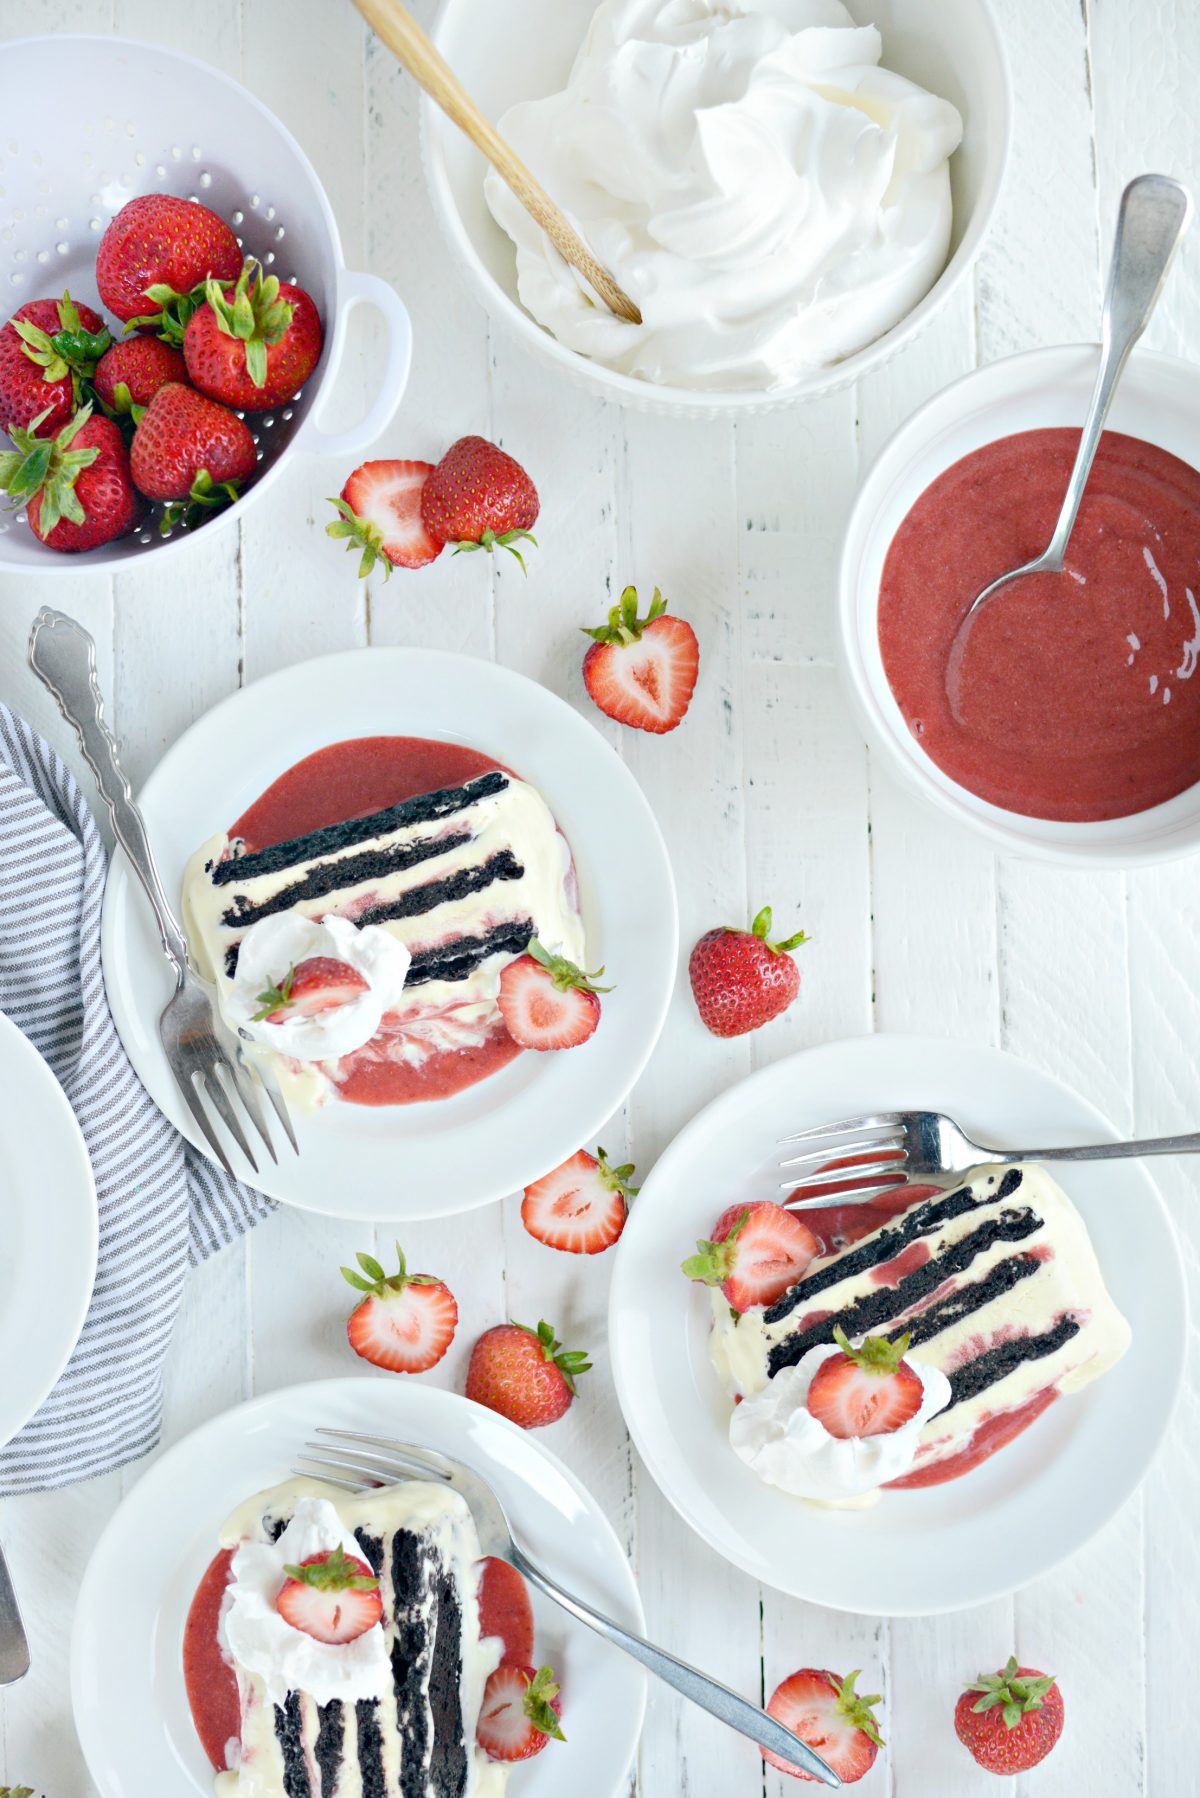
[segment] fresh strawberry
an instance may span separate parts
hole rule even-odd
[[[124,416],[131,414],[134,408],[145,408],[159,389],[168,382],[186,383],[186,370],[182,352],[156,337],[138,336],[113,345],[101,357],[92,379],[92,386],[97,398],[110,414]]]
[[[508,1562],[487,1556],[480,1563],[478,1595],[481,1637],[499,1639],[502,1644],[501,1666],[524,1666],[532,1660],[534,1649],[534,1620],[527,1586],[521,1574]]]
[[[308,1558],[298,1565],[285,1565],[286,1578],[276,1598],[276,1610],[288,1624],[324,1644],[342,1645],[356,1639],[382,1620],[382,1603],[378,1581],[368,1564],[339,1548]]]
[[[186,324],[183,349],[191,384],[211,398],[236,410],[266,411],[293,399],[310,375],[320,355],[322,340],[320,319],[314,302],[305,290],[266,274],[258,262],[248,257],[234,284],[208,279],[203,303]]]
[[[28,429],[40,415],[44,434],[50,435],[69,420],[81,401],[81,383],[90,378],[111,340],[100,316],[65,293],[60,300],[40,299],[23,304],[0,330],[0,430]]]
[[[582,1150],[525,1189],[521,1212],[524,1227],[534,1238],[550,1248],[577,1254],[597,1254],[615,1243],[623,1231],[629,1202],[639,1189],[628,1184],[635,1171],[632,1163],[612,1168],[602,1147],[595,1157]]]
[[[738,1312],[773,1304],[799,1279],[819,1249],[814,1233],[791,1211],[767,1200],[729,1206],[718,1219],[711,1240],[698,1242],[696,1255],[685,1260],[681,1268],[688,1278],[710,1285],[720,1285],[729,1305]]]
[[[364,1296],[348,1318],[347,1333],[350,1345],[359,1356],[377,1366],[399,1373],[423,1373],[442,1360],[453,1338],[458,1322],[457,1302],[447,1286],[438,1276],[408,1273],[404,1254],[397,1242],[398,1272],[388,1276],[377,1259],[359,1252],[357,1258],[362,1274],[342,1266],[343,1277]]]
[[[593,984],[604,969],[588,975],[565,958],[551,954],[534,938],[526,954],[509,963],[501,974],[497,1002],[509,1036],[523,1048],[538,1051],[566,1049],[580,1045],[593,1034],[600,1020],[600,993],[613,990]]]
[[[13,427],[10,433],[16,448],[0,455],[0,489],[25,505],[28,522],[35,535],[52,549],[68,553],[87,551],[126,535],[139,522],[144,507],[131,479],[129,454],[119,428],[108,419],[93,416],[88,404],[49,438],[38,434],[48,415],[39,416],[28,429]]]
[[[799,990],[800,974],[790,952],[810,939],[801,931],[779,943],[771,943],[772,911],[768,906],[756,914],[749,932],[727,926],[707,931],[694,946],[689,962],[689,979],[702,1022],[716,1036],[731,1037],[754,1030],[782,1013],[794,1000]]]
[[[806,1402],[808,1411],[834,1437],[845,1440],[892,1433],[910,1421],[920,1410],[924,1389],[919,1375],[903,1358],[911,1341],[907,1332],[895,1340],[868,1335],[856,1350],[842,1330],[835,1326],[834,1338],[841,1352],[829,1356],[820,1364],[809,1386]]]
[[[766,1707],[768,1712],[809,1746],[848,1784],[858,1782],[870,1769],[882,1744],[872,1708],[880,1702],[880,1695],[859,1696],[854,1689],[859,1672],[852,1672],[844,1681],[825,1669],[803,1668],[792,1674],[777,1687]],[[770,1751],[762,1750],[765,1759],[776,1768],[797,1778],[817,1783],[816,1776],[801,1770]]]
[[[603,625],[583,632],[594,640],[583,658],[583,676],[588,693],[600,710],[619,723],[659,735],[677,728],[688,710],[700,668],[698,640],[690,624],[667,613],[666,602],[656,586],[646,619],[639,618],[637,590],[629,585]]]
[[[514,458],[484,438],[472,435],[457,440],[433,469],[421,495],[421,517],[426,530],[437,542],[455,544],[455,552],[504,547],[525,567],[517,542],[524,539],[537,545],[530,532],[539,514],[538,492],[523,468]]]
[[[511,1763],[526,1760],[539,1753],[550,1738],[565,1741],[559,1722],[561,1711],[560,1688],[550,1667],[535,1670],[532,1666],[501,1665],[487,1678],[477,1728],[477,1741],[492,1760]]]
[[[349,964],[330,956],[314,956],[292,965],[279,983],[268,988],[258,995],[259,1010],[253,1014],[254,1020],[280,1024],[296,1016],[316,1016],[354,1001],[368,990],[368,982],[360,972]]]
[[[243,483],[256,469],[257,451],[248,426],[232,412],[182,384],[170,382],[159,388],[137,424],[130,455],[133,478],[140,491],[151,499],[177,502],[164,514],[164,530],[180,521],[194,528],[209,511],[236,501]]]
[[[181,343],[183,326],[201,298],[192,292],[209,278],[234,282],[242,267],[242,251],[231,228],[206,206],[169,195],[149,194],[130,200],[112,220],[101,238],[96,263],[97,286],[104,305],[130,328],[165,332],[172,343]]]
[[[992,1676],[981,1675],[957,1700],[954,1722],[957,1735],[981,1767],[1000,1776],[1012,1776],[1034,1767],[1052,1751],[1062,1733],[1064,1722],[1063,1698],[1054,1678],[1020,1664],[1011,1656],[1003,1670]]]
[[[471,1354],[466,1383],[466,1396],[527,1429],[544,1426],[557,1420],[568,1410],[575,1395],[577,1377],[592,1367],[583,1351],[564,1351],[551,1326],[542,1320],[536,1332],[526,1326],[510,1323],[491,1328],[478,1339]]]
[[[421,493],[433,466],[421,461],[378,460],[365,463],[351,473],[338,499],[329,499],[341,516],[326,526],[326,533],[333,539],[348,539],[347,548],[362,551],[358,574],[364,579],[381,560],[386,580],[394,567],[421,568],[440,556],[444,544],[429,535],[421,520]]]

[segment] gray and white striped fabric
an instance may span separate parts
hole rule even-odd
[[[106,870],[105,846],[78,785],[61,758],[21,720],[0,704],[0,1008],[32,1042],[60,1082],[77,1116],[90,1154],[98,1195],[100,1232],[98,1273],[93,1299],[75,1354],[50,1397],[23,1431],[0,1454],[0,1496],[67,1485],[122,1466],[155,1446],[161,1421],[163,1364],[187,1272],[274,1209],[266,1198],[231,1179],[185,1143],[140,1085],[120,1042],[105,998],[100,959],[100,917]],[[22,1270],[22,1278],[53,1280],[50,1268]]]

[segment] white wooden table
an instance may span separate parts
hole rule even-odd
[[[418,166],[415,91],[343,1],[7,0],[0,32],[113,29],[192,51],[242,79],[299,135],[333,197],[349,261],[393,279],[413,312],[417,352],[408,397],[377,453],[433,457],[462,432],[496,436],[527,462],[542,492],[542,519],[528,583],[507,557],[444,558],[430,570],[364,586],[322,530],[345,469],[302,463],[240,527],[208,538],[165,589],[153,574],[0,583],[0,692],[79,763],[53,705],[24,669],[24,643],[36,602],[61,604],[90,627],[135,786],[184,727],[233,688],[301,658],[363,644],[420,644],[499,658],[563,694],[609,734],[655,805],[675,862],[685,952],[703,929],[772,902],[781,925],[811,931],[800,1002],[767,1031],[727,1044],[701,1030],[682,978],[661,1045],[606,1142],[645,1169],[696,1109],[753,1067],[807,1045],[876,1029],[926,1031],[997,1043],[1075,1084],[1121,1127],[1149,1133],[1200,1125],[1193,1067],[1200,1022],[1200,909],[1195,861],[1131,876],[1074,874],[1005,859],[916,806],[868,756],[846,716],[832,659],[833,573],[840,532],[861,470],[891,430],[927,396],[974,365],[1035,344],[1094,336],[1101,264],[1123,182],[1147,167],[1200,179],[1200,6],[1183,0],[999,0],[1018,92],[1015,153],[999,216],[974,278],[913,347],[854,391],[742,426],[679,424],[623,413],[556,382],[489,325],[458,285],[433,223]],[[1157,1468],[1111,1526],[1068,1565],[1021,1594],[950,1618],[897,1622],[838,1616],[773,1594],[717,1560],[678,1520],[631,1453],[608,1377],[604,1322],[610,1262],[555,1256],[525,1235],[515,1199],[473,1216],[469,1238],[428,1225],[403,1229],[410,1260],[450,1276],[465,1323],[434,1380],[460,1388],[473,1336],[499,1318],[548,1316],[598,1360],[578,1403],[547,1439],[601,1497],[637,1564],[652,1634],[753,1694],[805,1662],[867,1670],[863,1686],[884,1691],[887,1748],[860,1789],[864,1798],[1076,1797],[1185,1798],[1196,1791],[1195,1708],[1200,1391],[1193,1383]],[[255,1392],[349,1370],[337,1265],[369,1245],[370,1230],[285,1212],[192,1278],[167,1372],[167,1442]],[[0,1524],[31,1627],[33,1673],[0,1704],[0,1775],[53,1798],[93,1798],[71,1725],[67,1665],[72,1602],[95,1535],[141,1472],[140,1466],[67,1492],[6,1504]],[[701,680],[686,726],[663,741],[605,726],[583,693],[578,632],[625,582],[660,586],[700,633]],[[1012,1784],[978,1772],[954,1739],[949,1716],[960,1683],[1013,1649],[1062,1678],[1069,1720],[1062,1744],[1043,1769]],[[799,1790],[729,1732],[652,1691],[636,1781],[643,1798],[732,1798]],[[1185,252],[1149,335],[1159,347],[1200,356],[1200,231]],[[1196,1169],[1168,1161],[1158,1169],[1192,1267],[1200,1244]]]

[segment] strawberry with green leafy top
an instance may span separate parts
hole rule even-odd
[[[388,580],[394,567],[420,568],[437,559],[445,545],[429,535],[421,519],[421,493],[432,468],[427,462],[391,459],[370,461],[356,468],[348,478],[339,498],[329,497],[340,517],[326,525],[326,535],[336,540],[345,539],[348,550],[361,552],[358,575],[365,579],[379,562]]]
[[[1064,1700],[1054,1677],[1018,1664],[1016,1657],[1011,1655],[1003,1670],[991,1676],[981,1676],[960,1695],[955,1710],[955,1732],[980,1766],[1005,1778],[1030,1769],[1045,1758],[1057,1743],[1064,1727]]]
[[[699,667],[699,645],[692,625],[667,613],[667,603],[656,586],[646,618],[639,617],[637,589],[629,585],[609,614],[607,624],[583,631],[593,640],[583,659],[583,676],[589,696],[606,715],[622,724],[658,735],[672,730],[682,721],[694,693]]]
[[[396,1373],[423,1373],[441,1361],[453,1340],[458,1320],[457,1302],[444,1281],[434,1275],[409,1273],[402,1248],[397,1242],[398,1272],[389,1276],[375,1258],[360,1252],[356,1257],[362,1274],[343,1266],[341,1272],[348,1283],[364,1295],[346,1323],[348,1339],[356,1354],[374,1365]]]
[[[202,394],[234,410],[266,411],[293,399],[315,367],[323,344],[319,316],[313,300],[302,288],[266,274],[258,262],[249,257],[232,286],[210,278],[205,285],[204,302],[188,320],[182,345],[189,379]]]
[[[495,1411],[524,1428],[542,1427],[559,1419],[569,1408],[575,1395],[577,1377],[592,1367],[585,1352],[564,1350],[551,1325],[541,1320],[536,1331],[512,1322],[489,1329],[477,1341],[471,1355],[465,1389],[467,1397]]]
[[[136,526],[142,515],[142,504],[131,477],[130,457],[120,430],[111,420],[94,416],[89,404],[50,437],[38,434],[48,415],[39,416],[28,429],[12,428],[14,450],[0,454],[0,489],[25,505],[28,522],[35,535],[50,548],[67,553],[87,551],[124,536]]]
[[[207,206],[165,194],[149,194],[132,198],[113,218],[101,238],[96,261],[96,282],[103,304],[130,329],[158,332],[177,345],[181,343],[184,325],[202,299],[202,285],[209,277],[234,282],[242,266],[242,251],[231,228]]]
[[[792,1674],[777,1687],[767,1705],[767,1711],[817,1753],[845,1784],[855,1783],[871,1769],[882,1741],[873,1711],[882,1695],[859,1695],[854,1688],[860,1672],[854,1671],[844,1681],[827,1669],[803,1668]],[[817,1783],[817,1777],[765,1749],[760,1751],[771,1765],[798,1779]]]
[[[14,428],[29,429],[37,418],[46,436],[68,422],[84,398],[83,388],[112,342],[100,316],[65,292],[60,300],[43,299],[26,302],[0,330],[0,428],[12,434]]]
[[[921,1407],[924,1389],[920,1376],[904,1359],[911,1340],[907,1331],[894,1341],[882,1336],[866,1336],[858,1348],[854,1348],[839,1325],[833,1329],[839,1351],[822,1361],[808,1386],[806,1409],[835,1438],[847,1440],[892,1433],[914,1418]]]
[[[334,957],[316,955],[291,966],[278,984],[270,986],[257,996],[259,1008],[253,1015],[254,1020],[278,1025],[296,1016],[316,1016],[357,1000],[368,988],[368,981],[355,967]]]
[[[639,1189],[629,1184],[636,1168],[631,1164],[611,1167],[602,1147],[595,1157],[582,1150],[525,1189],[521,1210],[522,1221],[529,1234],[548,1247],[565,1252],[590,1255],[604,1251],[619,1239],[624,1227],[630,1201]]]
[[[97,399],[108,414],[116,417],[137,416],[135,409],[145,408],[160,388],[169,382],[182,383],[187,380],[183,354],[157,337],[139,336],[112,345],[101,357],[92,379],[92,387]]]
[[[565,1740],[559,1721],[561,1712],[560,1689],[552,1669],[502,1665],[491,1674],[486,1682],[477,1727],[477,1740],[491,1759],[509,1764],[528,1759],[542,1751],[549,1739]]]
[[[288,1624],[326,1645],[341,1645],[355,1640],[382,1620],[382,1602],[378,1580],[368,1564],[337,1547],[294,1565],[284,1565],[286,1578],[276,1598],[276,1610]]]
[[[729,1206],[717,1220],[711,1240],[697,1242],[697,1254],[682,1262],[682,1271],[688,1278],[710,1286],[720,1286],[729,1305],[738,1313],[775,1303],[803,1273],[819,1249],[813,1231],[788,1209],[767,1200]]]
[[[163,518],[164,530],[179,522],[194,528],[212,511],[233,502],[258,463],[254,439],[247,425],[231,411],[182,384],[169,381],[157,391],[138,421],[130,453],[133,478],[139,490],[151,499],[172,502]]]
[[[565,957],[552,954],[533,938],[526,953],[508,964],[501,973],[497,1003],[509,1036],[525,1050],[548,1051],[578,1047],[593,1034],[600,1020],[600,994],[613,989],[594,984],[604,969],[589,975]]]
[[[790,952],[809,940],[803,930],[777,943],[770,940],[773,918],[771,907],[765,907],[756,915],[748,932],[728,925],[708,931],[697,941],[689,960],[689,980],[702,1023],[716,1036],[729,1037],[746,1033],[774,1019],[790,1006],[799,991],[800,972]]]
[[[421,520],[428,535],[441,544],[454,544],[454,553],[501,547],[509,551],[525,570],[524,560],[516,546],[519,541],[537,542],[530,534],[539,514],[539,496],[527,473],[514,458],[481,436],[471,435],[456,441],[432,470],[421,491]]]

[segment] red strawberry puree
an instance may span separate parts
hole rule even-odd
[[[429,791],[458,784],[498,766],[496,759],[464,745],[420,738],[384,736],[343,741],[314,752],[281,775],[229,829],[230,838],[241,837],[250,852],[353,818],[361,817]],[[418,1067],[373,1054],[370,1044],[341,1062],[338,1091],[344,1101],[378,1107],[444,1099],[481,1081],[511,1062],[521,1051],[500,1026],[480,1047],[431,1056]]]
[[[237,1682],[232,1666],[223,1656],[217,1636],[221,1604],[230,1576],[232,1550],[223,1550],[214,1557],[196,1590],[185,1625],[182,1656],[185,1685],[194,1724],[206,1754],[218,1772],[227,1766],[226,1745],[240,1738],[240,1705]]]
[[[1200,473],[1156,445],[1110,431],[1102,439],[1061,574],[1026,577],[990,599],[963,629],[952,670],[952,649],[973,597],[997,575],[1041,553],[1050,538],[1078,443],[1079,431],[1064,428],[1030,431],[1000,439],[965,457],[932,482],[909,511],[889,548],[879,594],[878,630],[885,673],[905,720],[930,758],[960,786],[1009,811],[1051,820],[1088,821],[1128,816],[1170,799],[1200,779]]]

